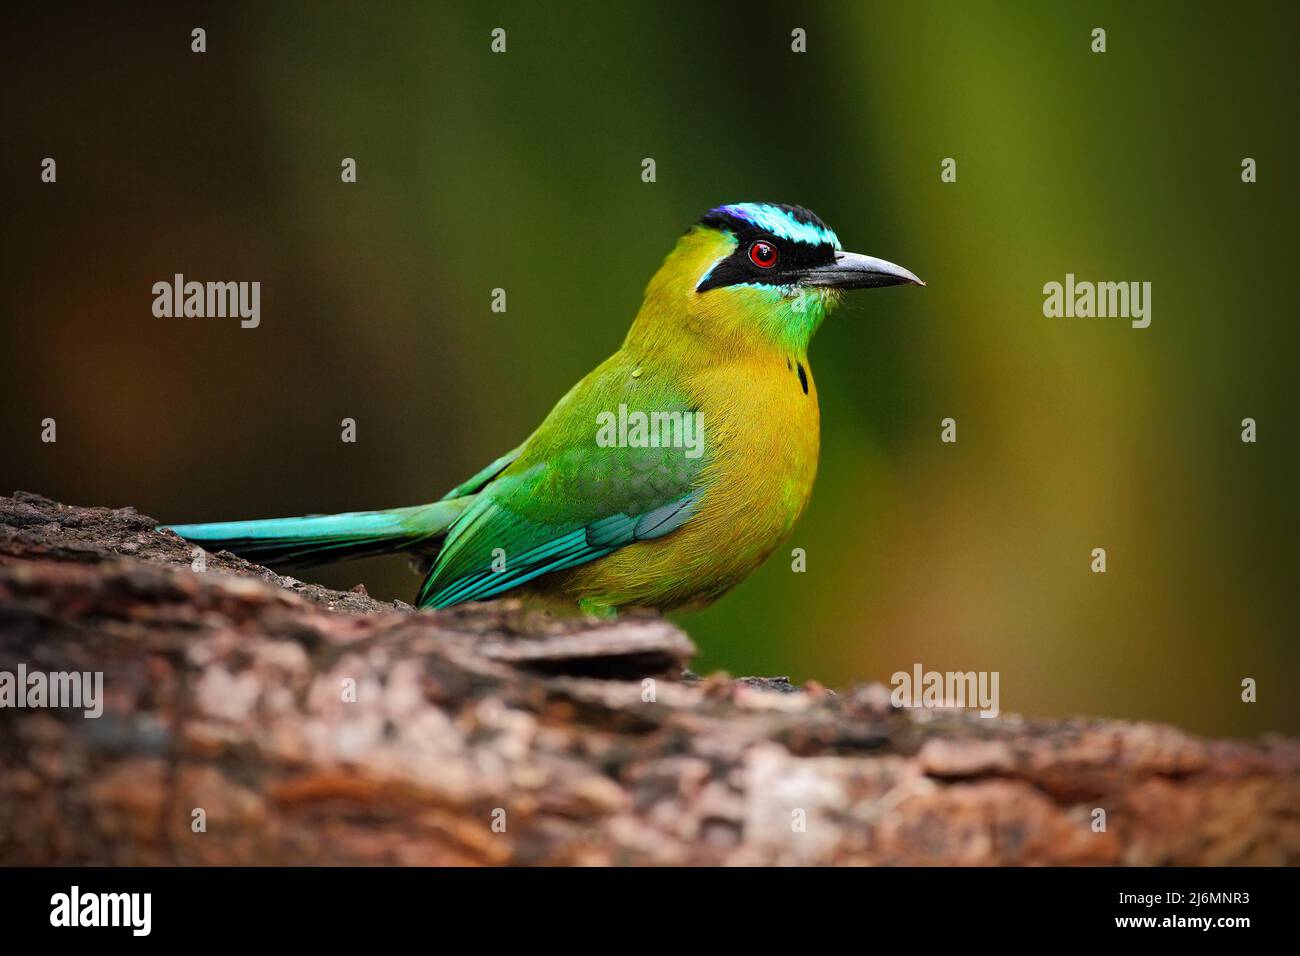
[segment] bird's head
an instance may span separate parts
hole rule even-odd
[[[828,311],[837,305],[845,291],[909,283],[923,286],[923,281],[903,267],[878,258],[843,251],[838,237],[818,216],[804,208],[786,204],[745,202],[721,206],[708,211],[678,242],[648,286],[645,302],[628,339],[678,332],[681,328],[720,347],[740,348],[773,344],[789,353],[802,354]]]

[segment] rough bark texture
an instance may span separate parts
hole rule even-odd
[[[74,508],[22,493],[0,500],[0,671],[102,671],[106,705],[98,720],[67,709],[0,710],[0,863],[193,864],[773,864],[1275,864],[1300,862],[1300,743],[1272,737],[1257,743],[1204,741],[1165,726],[1092,720],[1047,723],[891,708],[885,687],[872,684],[837,694],[776,679],[695,678],[683,669],[694,649],[684,634],[658,617],[630,617],[611,623],[559,620],[506,603],[428,613],[297,582],[224,553],[206,556],[206,571],[191,571],[192,548],[134,511]],[[1093,808],[1106,810],[1106,832],[1093,832]]]

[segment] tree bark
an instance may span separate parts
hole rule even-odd
[[[0,863],[17,864],[1292,864],[1300,862],[1300,742],[1273,737],[1254,742],[1199,740],[1168,726],[1088,719],[1048,722],[895,708],[879,683],[836,693],[779,679],[696,677],[683,669],[695,650],[683,632],[656,616],[625,616],[614,622],[560,619],[506,601],[430,613],[306,584],[223,553],[203,555],[205,570],[193,571],[194,548],[134,511],[70,507],[22,493],[0,500],[0,672],[103,672],[103,716],[68,708],[0,709]]]

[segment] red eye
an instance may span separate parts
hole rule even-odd
[[[749,259],[757,266],[764,269],[772,269],[778,261],[778,253],[776,248],[770,243],[761,240],[753,243],[749,249]]]

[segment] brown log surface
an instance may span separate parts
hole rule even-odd
[[[683,670],[695,650],[680,629],[656,616],[628,616],[612,622],[559,619],[506,602],[430,613],[302,583],[226,554],[205,555],[206,570],[191,570],[192,547],[130,509],[79,508],[22,493],[0,500],[0,671],[101,671],[106,704],[98,720],[69,709],[0,709],[0,864],[1294,864],[1300,861],[1300,742],[1272,736],[1256,742],[1202,740],[1163,725],[1091,719],[1040,721],[892,708],[883,685],[866,685],[836,694],[775,679],[696,678]],[[1093,832],[1093,808],[1106,810],[1106,832]],[[355,701],[344,701],[345,681],[355,682]],[[201,808],[206,829],[191,826]]]

